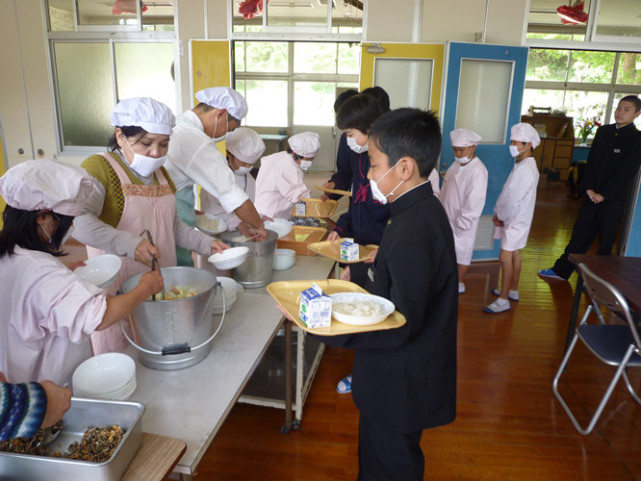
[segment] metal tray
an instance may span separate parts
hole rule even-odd
[[[63,419],[63,429],[59,436],[49,445],[52,450],[65,451],[71,443],[81,439],[85,431],[91,426],[120,425],[126,431],[121,442],[109,460],[102,463],[94,463],[56,458],[0,452],[0,481],[50,481],[54,480],[75,481],[116,481],[120,480],[141,445],[142,437],[141,419],[145,409],[143,404],[131,402],[108,401],[79,398],[72,398],[71,406]]]
[[[310,288],[312,283],[316,283],[326,294],[332,294],[344,292],[352,292],[367,293],[367,291],[355,284],[347,281],[332,279],[311,281],[281,281],[270,284],[267,288],[268,292],[292,319],[295,325],[304,331],[323,336],[332,336],[386,330],[398,328],[406,324],[406,319],[400,312],[395,311],[383,321],[377,324],[364,326],[345,324],[333,318],[329,327],[308,328],[299,318],[299,303],[301,291]]]

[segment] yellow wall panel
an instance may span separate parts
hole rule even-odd
[[[227,87],[231,86],[230,55],[230,45],[229,41],[193,40],[191,43],[193,92],[195,93],[202,89],[212,87],[220,86]]]
[[[4,174],[6,170],[6,166],[4,156],[4,152],[2,142],[0,136],[0,176],[4,175]],[[3,225],[2,214],[3,212],[6,205],[6,204],[1,196],[0,197],[0,228],[1,230]]]
[[[212,87],[231,87],[231,73],[230,66],[231,62],[230,47],[229,41],[205,40],[191,40],[192,83],[194,94],[200,90]],[[226,153],[224,141],[216,143],[219,150],[224,157]],[[200,185],[198,189],[197,207],[200,208]],[[194,96],[194,105],[197,103]]]
[[[380,44],[386,51],[378,55],[367,52],[367,47],[372,44],[363,44],[361,59],[361,66],[360,89],[362,90],[373,86],[374,70],[374,63],[375,58],[406,58],[429,59],[433,59],[433,72],[432,89],[430,97],[430,109],[434,111],[439,115],[443,72],[445,49],[445,45],[433,44],[384,43]]]

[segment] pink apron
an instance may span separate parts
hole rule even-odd
[[[154,242],[161,252],[159,263],[161,267],[176,266],[176,256],[174,235],[175,197],[169,184],[161,170],[155,170],[160,185],[138,185],[132,183],[122,166],[109,155],[103,153],[102,155],[109,163],[116,173],[120,181],[124,198],[124,205],[122,215],[116,229],[126,231],[138,236],[147,228],[151,234]],[[122,351],[128,344],[118,323],[104,330],[95,332],[90,336],[94,355],[107,352]],[[121,257],[122,267],[114,284],[105,292],[109,295],[115,295],[125,280],[134,275],[146,271],[149,267],[127,257]],[[92,258],[106,253],[101,250],[87,246],[88,257]],[[130,327],[128,320],[125,324]]]

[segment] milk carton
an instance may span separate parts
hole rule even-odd
[[[295,210],[296,216],[305,216],[306,214],[306,203],[303,201],[298,201],[295,206]]]
[[[359,245],[351,238],[346,238],[340,245],[340,259],[344,261],[357,261],[359,258]]]
[[[300,297],[299,318],[308,328],[325,327],[329,327],[331,322],[332,298],[324,294],[319,286],[313,283],[311,288],[302,291]]]

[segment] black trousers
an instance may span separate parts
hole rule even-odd
[[[596,204],[586,197],[583,202],[573,228],[571,239],[563,254],[556,262],[553,267],[555,273],[567,280],[574,270],[575,266],[569,259],[569,254],[585,254],[598,234],[600,245],[598,251],[598,255],[610,255],[616,239],[619,224],[625,211],[625,200],[605,201],[600,204]]]
[[[359,470],[358,481],[423,481],[424,467],[424,457],[420,447],[420,442],[422,431],[411,433],[402,433],[394,430],[377,420],[372,420],[361,415],[359,422]]]

